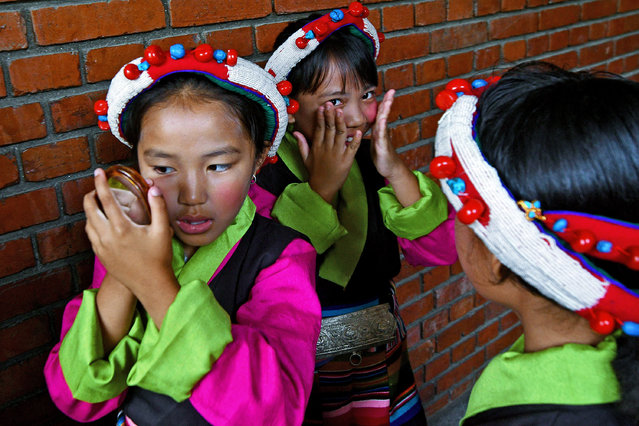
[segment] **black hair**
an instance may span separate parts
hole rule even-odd
[[[301,61],[292,69],[287,78],[293,88],[291,94],[293,98],[300,93],[314,93],[320,86],[326,77],[332,64],[337,67],[344,86],[348,80],[359,81],[367,85],[378,86],[378,77],[373,48],[369,42],[351,32],[350,26],[346,26],[334,32],[328,37],[310,54]],[[305,25],[321,17],[321,14],[312,14],[307,17],[288,24],[286,28],[277,36],[274,45],[275,49],[285,42],[292,34]]]
[[[498,171],[500,178],[516,200],[539,200],[543,210],[567,210],[603,216],[633,223],[639,223],[639,84],[608,73],[570,72],[548,63],[540,62],[526,62],[506,72],[498,83],[486,90],[479,101],[476,131],[479,146],[487,161]],[[636,290],[639,286],[639,273],[617,263],[590,258],[592,263],[628,287]],[[639,380],[639,338],[619,340],[620,345],[632,345],[634,349],[620,348],[620,353],[629,350],[634,353],[633,365],[624,364],[621,368],[627,373],[618,375],[622,388],[630,384],[634,388]],[[631,409],[631,414],[639,418],[639,395],[624,389],[624,404]],[[629,377],[628,369],[635,371]],[[628,403],[629,397],[636,398]]]
[[[264,135],[266,130],[266,119],[262,107],[256,102],[222,87],[212,81],[205,74],[189,73],[175,73],[164,77],[144,92],[131,101],[122,115],[123,133],[128,142],[133,146],[133,153],[135,154],[140,135],[142,120],[146,112],[152,107],[171,102],[221,102],[240,122],[255,145],[257,156],[265,147]]]

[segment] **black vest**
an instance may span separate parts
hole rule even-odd
[[[363,140],[361,145],[356,155],[356,160],[360,170],[365,188],[368,210],[368,224],[367,235],[363,251],[346,289],[330,281],[318,277],[316,287],[322,308],[339,305],[348,305],[362,304],[377,298],[384,302],[389,300],[389,283],[399,272],[401,267],[397,237],[384,226],[377,190],[385,186],[384,178],[378,173],[370,156],[370,140]],[[276,163],[264,165],[258,175],[257,182],[259,186],[278,197],[289,184],[300,182],[280,158]],[[322,265],[323,255],[318,255],[317,266]]]
[[[274,263],[293,239],[305,237],[295,231],[256,214],[254,221],[240,241],[239,245],[225,266],[211,282],[210,286],[217,300],[230,316],[233,323],[235,323],[237,310],[247,301],[256,278],[260,271]],[[179,403],[168,396],[149,391],[138,387],[130,387],[123,408],[125,414],[139,426],[182,425],[196,426],[209,424],[194,408],[188,399]]]

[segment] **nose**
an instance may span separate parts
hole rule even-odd
[[[206,186],[206,176],[193,172],[185,174],[179,183],[179,188],[178,203],[185,205],[197,205],[205,203],[207,199]]]
[[[362,126],[366,123],[366,117],[363,111],[364,106],[360,99],[346,103],[344,110],[344,117],[345,123],[348,128],[358,128]]]

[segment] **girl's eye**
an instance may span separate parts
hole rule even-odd
[[[364,100],[368,100],[374,98],[375,98],[375,91],[373,90],[371,90],[367,92],[362,96],[363,101]]]
[[[229,169],[230,168],[230,164],[215,164],[213,165],[209,165],[208,168],[209,170],[219,172],[225,171]]]
[[[329,102],[336,106],[341,105],[343,102],[339,99],[332,99],[330,100],[329,101]]]
[[[157,166],[153,167],[153,169],[156,173],[161,174],[167,174],[172,172],[176,170],[171,167],[165,166]]]

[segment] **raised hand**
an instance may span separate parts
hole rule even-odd
[[[318,108],[315,128],[312,142],[309,144],[303,134],[299,132],[294,132],[303,161],[309,174],[309,185],[316,192],[328,203],[332,203],[347,177],[354,160],[355,155],[360,145],[362,136],[361,131],[357,131],[350,143],[346,141],[347,133],[342,110],[333,106],[330,102]]]

